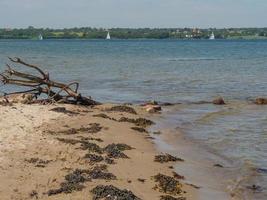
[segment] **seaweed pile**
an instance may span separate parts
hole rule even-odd
[[[108,119],[115,121],[118,121],[114,118],[112,118],[107,115],[103,113],[99,113],[101,114],[97,114],[93,115],[93,117],[97,117],[101,118]]]
[[[111,173],[110,174],[107,170],[107,165],[100,165],[95,167],[90,171],[88,171],[88,176],[92,179],[98,179],[111,180],[115,180],[116,178],[116,176]]]
[[[137,113],[133,108],[125,105],[117,105],[119,106],[114,106],[108,109],[105,110],[107,111],[111,111],[120,112],[124,112],[136,115]]]
[[[133,127],[130,129],[132,129],[139,132],[143,133],[147,133],[147,130],[141,127]]]
[[[80,149],[84,150],[88,150],[89,152],[93,152],[97,153],[102,154],[103,152],[102,148],[98,145],[97,144],[86,141],[80,141],[81,144]]]
[[[97,179],[112,180],[116,179],[116,176],[111,173],[110,174],[107,170],[107,166],[105,165],[95,166],[92,170],[85,170],[77,169],[71,173],[66,175],[65,177],[65,181],[60,184],[60,188],[56,189],[52,189],[47,192],[48,196],[55,195],[62,193],[71,193],[74,191],[80,191],[86,187],[82,184],[89,181],[93,179]]]
[[[44,160],[37,158],[32,158],[30,159],[25,159],[26,162],[30,163],[35,164],[35,167],[40,167],[44,168],[47,164],[51,162],[51,160]]]
[[[88,171],[77,169],[75,171],[65,176],[65,181],[60,184],[60,188],[56,189],[52,189],[47,192],[48,196],[55,195],[62,193],[71,193],[74,191],[81,191],[83,188],[84,190],[84,185],[81,184],[87,181],[91,181],[83,175]]]
[[[179,173],[173,172],[173,177],[177,179],[181,179],[184,180],[186,178],[184,176],[177,174]]]
[[[183,159],[175,157],[169,154],[165,154],[163,155],[156,155],[154,161],[157,162],[163,163],[172,162],[180,161],[184,161]]]
[[[160,200],[186,200],[186,198],[184,197],[175,197],[168,195],[162,195],[160,198]]]
[[[116,144],[112,143],[114,144],[110,144],[106,146],[103,150],[106,152],[108,157],[111,158],[130,158],[127,155],[122,152],[122,151],[129,150],[133,149],[133,148],[126,144],[118,143],[120,144]]]
[[[76,112],[75,112],[68,110],[64,107],[56,107],[52,109],[49,110],[52,111],[60,113],[62,113],[72,116],[73,115],[77,115],[80,113]]]
[[[119,122],[127,122],[135,124],[136,126],[145,127],[149,126],[154,124],[154,122],[150,120],[144,118],[130,119],[132,118],[122,117],[119,119]]]
[[[132,200],[141,200],[141,199],[134,195],[131,191],[127,190],[126,189],[122,190],[114,186],[110,185],[105,186],[103,185],[99,185],[92,189],[91,192],[94,196],[93,195],[93,200],[98,200],[102,199],[111,200]]]
[[[154,188],[156,191],[157,189],[161,192],[172,195],[178,195],[182,193],[183,192],[181,188],[182,187],[180,183],[176,178],[165,175],[158,173],[160,174],[156,175],[153,177],[155,181],[156,182],[158,183]]]
[[[101,125],[97,123],[91,123],[90,122],[89,127],[73,128],[68,129],[66,130],[60,131],[54,132],[56,131],[45,131],[48,133],[52,135],[60,134],[67,135],[75,135],[81,133],[88,133],[92,134],[97,133],[101,131],[103,127],[99,126]]]
[[[101,155],[91,154],[87,154],[83,157],[87,160],[89,160],[90,163],[94,163],[103,161],[104,159]]]

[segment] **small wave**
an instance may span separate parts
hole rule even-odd
[[[203,123],[211,121],[219,117],[225,116],[228,115],[233,115],[239,112],[238,110],[230,110],[226,109],[228,110],[220,110],[215,112],[211,112],[206,114],[197,120],[196,121],[196,122],[201,123]]]

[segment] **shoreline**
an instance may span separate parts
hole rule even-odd
[[[132,106],[137,114],[107,110],[115,105],[107,104],[91,108],[71,105],[31,105],[15,104],[11,106],[1,106],[2,118],[0,122],[1,128],[0,136],[1,140],[0,153],[1,164],[0,168],[1,174],[0,194],[2,199],[63,199],[67,198],[82,199],[93,198],[91,190],[100,185],[112,185],[121,190],[128,189],[137,197],[141,199],[160,199],[161,195],[170,195],[177,198],[196,199],[197,188],[184,184],[182,180],[176,180],[181,190],[179,195],[164,193],[153,177],[160,173],[169,177],[173,176],[172,162],[166,163],[158,163],[154,161],[156,155],[160,154],[157,150],[152,139],[147,132],[139,132],[147,127],[139,127],[130,122],[118,121],[123,117],[130,119],[142,118],[148,118],[148,114],[138,106]],[[80,169],[82,176],[88,177],[88,169],[90,176],[90,181],[86,179],[70,187],[62,188],[68,177],[74,177]],[[125,144],[125,151],[106,152],[110,144]],[[100,167],[95,175],[95,167]],[[105,165],[104,170],[99,166]],[[138,127],[134,131],[132,127]]]
[[[163,128],[159,125],[156,125],[155,130],[160,130],[161,134],[156,137],[156,143],[157,147],[161,152],[165,152],[175,156],[180,156],[186,159],[186,162],[180,163],[175,164],[175,169],[178,174],[183,174],[186,178],[183,183],[190,185],[194,185],[197,189],[197,195],[199,200],[217,199],[222,200],[227,200],[229,199],[236,200],[240,199],[236,197],[231,197],[230,193],[227,189],[224,174],[225,166],[227,166],[229,161],[224,159],[217,155],[204,149],[200,144],[188,138],[178,129]],[[213,166],[218,165],[219,167]]]
[[[261,189],[256,189],[258,180],[262,175],[256,171],[257,167],[248,162],[243,162],[234,158],[228,157],[222,154],[215,149],[192,137],[187,135],[182,128],[177,123],[177,118],[171,115],[176,112],[178,108],[183,107],[183,105],[175,105],[177,106],[167,107],[160,115],[156,115],[150,119],[155,120],[156,124],[150,131],[160,131],[161,135],[156,135],[156,143],[157,147],[160,151],[169,153],[175,156],[181,156],[186,158],[188,162],[175,164],[175,169],[177,173],[182,174],[187,178],[184,182],[192,183],[201,188],[197,192],[198,199],[204,200],[211,199],[218,199],[222,200],[227,199],[237,200],[246,199],[252,199],[257,198],[262,199]]]

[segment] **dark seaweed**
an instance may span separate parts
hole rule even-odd
[[[84,177],[84,175],[83,174],[87,171],[83,170],[77,169],[75,171],[65,176],[65,182],[61,183],[59,189],[53,189],[48,191],[48,196],[54,195],[62,193],[70,193],[74,191],[80,191],[85,187],[80,183],[84,183],[86,181],[90,181],[90,179]]]
[[[38,199],[38,194],[36,190],[34,190],[29,194],[30,198],[33,198]]]
[[[184,180],[186,178],[184,176],[177,174],[179,173],[173,172],[173,177],[177,179],[181,179]]]
[[[81,132],[84,133],[84,132],[91,133],[96,133],[101,131],[102,130],[102,126],[101,128],[100,124],[96,123],[92,123],[88,125],[90,125],[90,127],[82,127],[77,129],[73,128],[66,130],[58,132],[58,133],[63,134],[69,135],[73,135],[77,134]],[[54,133],[53,131],[52,133]]]
[[[98,200],[102,199],[111,200],[117,199],[115,200],[141,200],[141,199],[134,195],[131,191],[127,190],[122,190],[115,187],[111,185],[106,186],[102,185],[98,185],[92,190],[90,191],[92,192],[94,196],[93,195],[93,200]]]
[[[144,183],[146,180],[147,179],[138,178],[137,180],[140,182]]]
[[[67,144],[71,144],[74,145],[78,143],[82,143],[81,142],[80,140],[71,139],[61,138],[57,138],[58,141],[59,139],[59,141]]]
[[[104,158],[102,156],[94,154],[86,154],[84,157],[85,159],[90,161],[91,162],[100,162],[104,160]]]
[[[89,152],[93,152],[101,154],[103,152],[101,147],[94,143],[91,143],[87,141],[80,141],[81,145],[80,149],[81,148],[83,150],[88,150]]]
[[[117,177],[113,174],[108,172],[106,168],[108,167],[105,165],[102,165],[94,167],[92,171],[88,172],[88,176],[92,179],[100,179],[111,180],[115,180],[116,178]]]
[[[50,190],[47,192],[48,196],[54,195],[62,193],[71,193],[74,191],[80,191],[86,187],[82,184],[85,182],[91,181],[93,179],[99,179],[112,180],[116,179],[116,176],[111,173],[107,172],[107,166],[105,165],[95,166],[92,170],[85,170],[77,169],[71,173],[65,176],[65,180],[64,182],[60,184],[60,188]]]
[[[117,106],[114,106],[106,110],[109,111],[124,112],[132,114],[135,114],[136,116],[137,113],[133,108],[125,105],[121,105]]]
[[[144,118],[130,119],[132,118],[122,117],[119,119],[119,122],[127,122],[135,124],[136,126],[145,127],[149,126],[154,124],[154,122],[150,120]]]
[[[160,198],[160,200],[186,200],[186,198],[184,197],[176,197],[178,198],[174,197],[170,196],[171,195],[162,195]]]
[[[115,164],[115,161],[112,159],[108,157],[106,157],[105,160],[106,163],[109,164]]]
[[[65,107],[56,107],[52,109],[50,109],[50,111],[59,112],[57,113],[62,113],[70,115],[78,115],[79,113],[67,110]]]
[[[112,118],[107,115],[103,113],[98,114],[92,116],[94,117],[98,117],[106,119],[111,119],[109,120],[118,121],[114,118]]]
[[[169,154],[166,154],[162,155],[156,155],[154,161],[157,162],[164,163],[169,162],[184,161],[183,159],[175,157]]]
[[[133,149],[133,148],[126,144],[120,144],[122,143],[116,144],[112,143],[114,144],[107,145],[104,149],[104,151],[108,154],[106,155],[110,158],[130,158],[127,155],[122,152],[122,151],[129,150]]]
[[[159,173],[158,175],[154,176],[154,181],[158,183],[154,188],[154,189],[158,189],[161,193],[162,192],[172,195],[177,195],[182,193],[181,185],[177,179],[176,181],[176,178],[165,175]]]
[[[147,130],[141,127],[134,127],[130,128],[132,129],[139,132],[144,133],[144,132],[147,133]]]
[[[223,165],[219,164],[214,164],[214,168],[215,167],[223,168]]]
[[[35,164],[35,167],[39,167],[44,168],[47,164],[51,162],[51,160],[44,160],[37,158],[32,158],[30,159],[25,159],[26,162],[30,163]]]

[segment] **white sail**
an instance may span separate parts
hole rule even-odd
[[[40,34],[38,37],[39,40],[43,40],[43,36]]]
[[[213,32],[211,33],[213,34],[211,34],[209,39],[212,40],[216,39],[215,38],[215,36]]]
[[[110,40],[111,39],[109,31],[106,38],[108,40]]]

